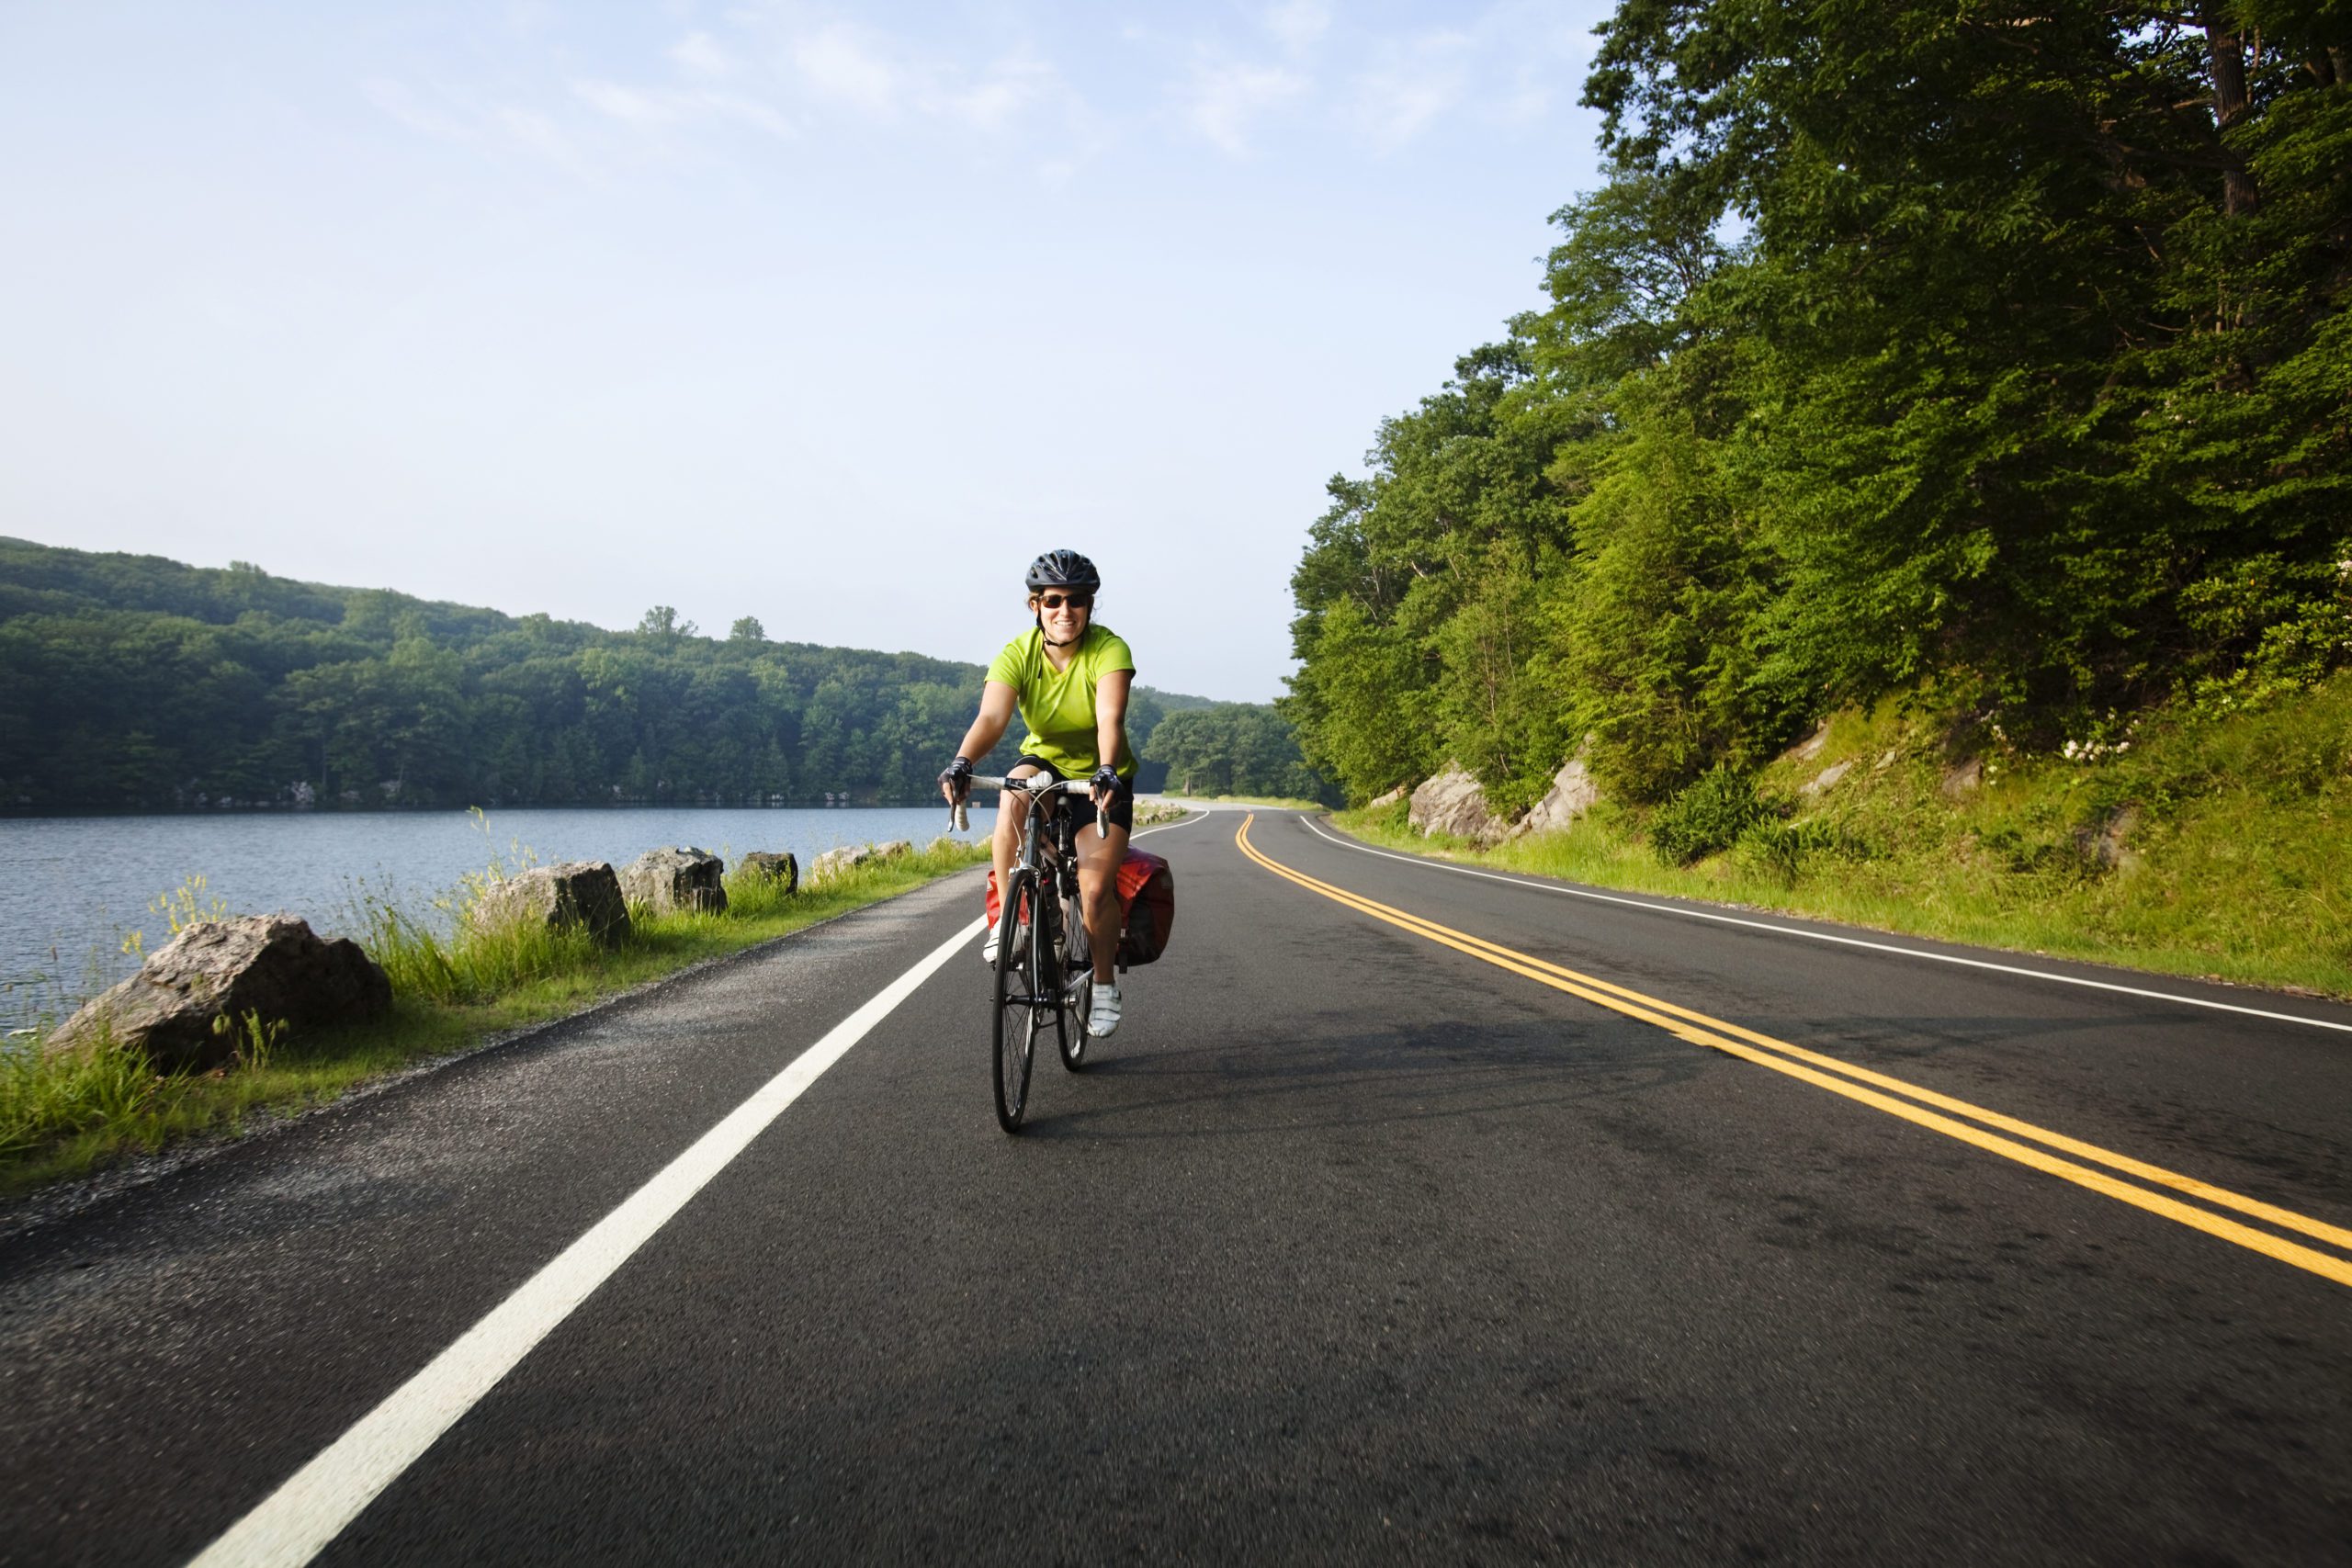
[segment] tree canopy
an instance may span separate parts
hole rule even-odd
[[[1332,793],[1325,779],[1306,764],[1290,725],[1270,705],[1220,704],[1169,713],[1149,733],[1140,753],[1145,761],[1163,766],[1168,790],[1203,796],[1235,795],[1328,800]]]
[[[768,640],[756,617],[738,619],[725,640],[702,637],[669,606],[653,606],[634,632],[278,579],[247,563],[212,571],[150,557],[95,554],[0,538],[0,805],[42,812],[288,805],[808,804],[832,795],[870,803],[924,801],[976,710],[984,672],[978,664]],[[1138,686],[1129,700],[1130,735],[1146,737],[1170,710],[1206,704]],[[995,761],[1009,763],[1016,734]]]
[[[1833,705],[1916,688],[2023,739],[2054,744],[2107,714],[2253,671],[2310,680],[2352,649],[2352,323],[2343,308],[2352,261],[2352,29],[2336,6],[2264,0],[2181,9],[2091,0],[1788,5],[1782,0],[1623,0],[1604,28],[1586,100],[1602,115],[1608,183],[1558,211],[1544,306],[1512,319],[1504,340],[1464,355],[1443,388],[1379,428],[1365,479],[1336,478],[1294,581],[1300,671],[1285,702],[1309,761],[1359,800],[1458,757],[1505,807],[1526,804],[1577,748],[1623,795],[1655,799],[1717,764],[1749,766]]]

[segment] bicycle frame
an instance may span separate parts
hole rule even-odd
[[[1092,981],[1091,954],[1073,952],[1072,929],[1085,939],[1071,816],[1049,804],[1090,785],[1058,777],[973,776],[970,782],[1023,796],[1021,843],[1001,887],[996,944],[995,1087],[998,1120],[1007,1133],[1017,1132],[1025,1108],[1034,1043],[1041,1026],[1050,1026],[1063,1066],[1074,1073],[1084,1056]],[[969,826],[966,805],[959,799],[951,806],[951,820],[958,829]],[[1097,836],[1107,836],[1107,815],[1097,806]],[[1024,901],[1028,906],[1029,923],[1021,920]],[[1040,815],[1046,818],[1046,831],[1039,832]]]
[[[1026,777],[974,775],[971,783],[1025,797],[1021,846],[1015,856],[1015,867],[1037,872],[1042,887],[1049,875],[1057,907],[1068,902],[1078,914],[1079,893],[1073,825],[1069,813],[1045,809],[1057,796],[1072,796],[1091,787],[1084,782],[1042,774]],[[1058,964],[1069,964],[1069,933],[1060,907],[1045,914]],[[959,829],[969,826],[964,802],[957,802],[950,817]],[[1097,806],[1095,823],[1098,838],[1107,836],[1107,815]],[[1048,831],[1041,835],[1038,830],[1041,817],[1048,823]]]

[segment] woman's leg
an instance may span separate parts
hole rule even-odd
[[[1081,824],[1078,832],[1079,880],[1097,984],[1114,985],[1114,964],[1122,912],[1116,892],[1116,871],[1124,859],[1130,834],[1126,829],[1112,824],[1104,837],[1097,838],[1091,810],[1081,803]]]

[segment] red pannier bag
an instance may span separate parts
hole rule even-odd
[[[1147,964],[1157,960],[1165,949],[1172,926],[1175,902],[1171,870],[1165,858],[1129,848],[1119,869],[1116,881],[1123,909],[1123,923],[1118,950],[1119,965]]]
[[[1130,848],[1118,870],[1117,886],[1124,914],[1118,957],[1121,966],[1150,964],[1162,954],[1172,928],[1174,898],[1171,869],[1162,857]],[[993,870],[988,874],[985,897],[986,918],[991,928],[999,922],[1001,901]]]
[[[988,872],[985,897],[986,920],[991,930],[1000,922],[1001,898],[994,870]],[[1021,912],[1023,923],[1026,922],[1027,911],[1025,908]]]

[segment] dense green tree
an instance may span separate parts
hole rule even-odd
[[[2075,732],[2092,716],[2253,669],[2306,680],[2345,659],[2351,625],[2352,322],[2343,307],[2352,274],[2352,24],[2326,0],[2224,0],[2193,8],[2045,0],[1623,0],[1605,28],[1586,97],[1603,115],[1607,183],[1558,212],[1544,310],[1514,319],[1509,341],[1464,358],[1442,391],[1381,426],[1365,479],[1338,478],[1295,578],[1298,671],[1284,705],[1306,756],[1358,799],[1458,758],[1511,808],[1574,749],[1634,799],[1660,797],[1717,763],[1748,767],[1829,705],[1923,685],[2030,742]]]
[[[286,582],[248,566],[207,572],[149,558],[85,554],[0,538],[0,803],[17,809],[68,810],[284,805],[307,797],[325,806],[807,802],[831,792],[864,801],[922,801],[978,704],[981,668],[933,659],[768,642],[761,636],[703,639],[670,608],[658,606],[631,634],[361,591]],[[1144,736],[1171,710],[1203,703],[1138,688],[1130,699],[1130,734]],[[1012,761],[1012,740],[990,765]]]
[[[1235,795],[1310,799],[1329,799],[1331,788],[1303,759],[1290,724],[1266,705],[1222,704],[1170,713],[1151,729],[1140,750],[1143,757],[1167,768],[1167,787],[1180,793],[1211,796]]]

